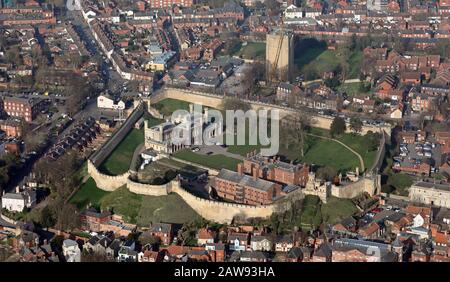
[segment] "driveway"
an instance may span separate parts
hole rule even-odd
[[[238,154],[234,154],[227,151],[229,149],[216,145],[203,145],[199,146],[196,146],[200,148],[200,151],[196,152],[197,154],[204,155],[208,155],[209,152],[213,153],[209,155],[225,155],[225,156],[241,160],[244,160],[244,157]]]

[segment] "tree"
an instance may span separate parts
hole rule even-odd
[[[327,78],[324,82],[325,85],[330,88],[334,90],[336,90],[336,89],[340,84],[340,83],[339,79],[335,76],[331,77],[333,78]]]
[[[239,99],[231,97],[227,97],[223,99],[223,101],[221,107],[224,110],[232,110],[234,111],[241,110],[245,112],[251,109],[251,105]]]
[[[71,76],[68,80],[65,90],[65,96],[67,97],[66,104],[66,110],[69,115],[73,115],[83,108],[85,104],[87,96],[88,98],[92,91],[91,85],[82,77],[76,76]]]
[[[62,230],[66,230],[70,231],[80,226],[78,212],[75,206],[71,204],[64,204],[58,216],[56,224],[57,229]]]
[[[139,242],[142,246],[151,245],[160,245],[161,243],[161,239],[159,237],[155,236],[140,236],[139,238]]]
[[[350,120],[350,129],[356,133],[358,133],[362,131],[363,124],[361,120],[357,117],[352,117]]]
[[[105,254],[93,252],[88,251],[84,250],[81,255],[81,262],[115,262],[115,260],[109,256]]]
[[[47,228],[52,227],[54,226],[56,222],[54,216],[54,214],[51,209],[47,206],[41,210],[40,219],[40,223],[42,227]]]
[[[332,137],[339,136],[337,135],[342,135],[346,130],[346,124],[344,119],[340,117],[336,117],[333,121],[330,128],[330,133]]]
[[[375,133],[371,131],[368,131],[366,135],[365,134],[367,149],[368,147],[368,151],[372,151],[377,150],[380,143],[380,139],[381,137],[380,133]]]
[[[333,181],[336,176],[337,176],[337,172],[334,168],[329,166],[325,166],[318,169],[316,174],[318,178],[322,179],[326,181]]]
[[[288,123],[289,125],[282,128],[282,134],[287,150],[289,145],[293,146],[295,150],[299,150],[302,158],[304,157],[307,134],[307,130],[308,130],[312,123],[312,119],[310,115],[305,114],[298,112],[289,118],[290,122]]]

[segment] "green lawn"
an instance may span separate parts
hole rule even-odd
[[[367,93],[369,92],[362,92],[360,88],[360,82],[357,82],[353,83],[349,83],[341,84],[341,85],[337,87],[337,90],[343,93],[345,92],[348,96],[358,96],[358,95]]]
[[[360,135],[356,134],[346,133],[341,136],[336,138],[338,140],[342,142],[357,152],[362,156],[366,169],[370,168],[373,164],[375,160],[377,151],[369,151],[367,148],[367,136]],[[329,130],[322,129],[316,128],[311,128],[309,132],[313,134],[323,136],[330,137]],[[359,161],[356,156],[353,155],[355,159],[357,165],[359,166]],[[333,142],[337,145],[341,148],[345,149],[339,143]],[[353,163],[352,171],[355,167],[355,163]],[[320,153],[321,151],[319,150],[319,155],[325,153]]]
[[[153,107],[157,109],[165,116],[170,116],[174,111],[179,110],[185,110],[189,111],[189,105],[190,103],[185,101],[168,98],[161,101],[153,105]]]
[[[265,59],[266,51],[266,43],[264,42],[248,42],[246,46],[242,46],[240,51],[236,54],[239,56],[242,56],[242,58],[247,59],[253,60],[256,59],[264,60]]]
[[[180,224],[202,218],[185,202],[184,202],[180,196],[176,194],[169,194],[171,195],[156,197],[144,196],[142,200],[140,209],[137,218],[137,224],[141,226],[145,226],[150,224],[150,222],[163,222],[178,223]]]
[[[301,222],[300,225],[303,227],[301,228],[310,229],[315,226],[319,226],[321,224],[322,218],[320,206],[321,206],[321,202],[318,196],[306,195],[303,201],[302,208],[302,213],[300,218]]]
[[[348,79],[351,79],[358,78],[360,74],[361,70],[362,63],[363,59],[363,52],[361,51],[356,51],[352,53],[350,57],[349,63],[350,71],[349,69]]]
[[[356,155],[351,152],[340,144],[334,141],[321,139],[316,137],[308,136],[309,147],[306,152],[302,159],[299,152],[297,152],[297,156],[299,161],[322,166],[330,166],[334,168],[339,171],[343,171],[354,170],[356,166],[359,166],[359,161]]]
[[[408,196],[408,192],[407,188],[411,187],[413,183],[413,181],[412,177],[406,174],[398,173],[394,173],[392,172],[388,174],[387,183],[387,185],[393,188],[394,195],[395,194],[397,194],[403,196]],[[382,191],[385,192],[387,191]]]
[[[331,140],[327,140],[312,136],[307,136],[305,147],[305,156],[302,158],[300,150],[290,144],[286,147],[282,139],[280,142],[280,154],[290,160],[323,166],[329,166],[334,168],[338,171],[344,172],[350,170],[354,170],[356,166],[359,166],[359,160],[357,156],[337,142]],[[309,132],[316,135],[325,136],[329,137],[329,131],[317,128],[311,128]]]
[[[131,161],[135,150],[138,146],[144,142],[144,130],[133,129],[122,141],[108,157],[100,166],[100,171],[112,175],[119,175],[124,173],[128,171],[130,166]]]
[[[188,149],[177,152],[174,157],[184,160],[199,164],[204,166],[219,170],[223,168],[235,171],[237,170],[237,164],[241,162],[240,160],[232,158],[222,155],[212,155],[208,156],[199,154],[193,152]]]
[[[303,199],[302,209],[302,213],[300,217],[300,225],[304,228],[308,229],[314,226],[318,226],[322,223],[334,224],[345,218],[350,216],[358,212],[358,210],[353,202],[349,199],[341,199],[333,197],[329,197],[326,204],[321,202],[317,196],[308,195]]]
[[[90,177],[89,180],[81,186],[77,193],[70,199],[70,203],[74,204],[80,209],[86,208],[89,204],[95,207],[100,207],[100,200],[109,193],[97,188],[95,181]]]
[[[370,152],[367,148],[367,137],[365,136],[360,135],[356,134],[344,134],[344,135],[338,138],[336,138],[360,154],[363,158],[366,169],[370,169],[370,168],[373,164],[375,161],[376,156],[377,152],[376,150]]]
[[[152,116],[153,115],[148,115],[144,118],[148,121],[148,127],[152,127],[160,124],[165,121],[161,119],[158,119]]]
[[[301,68],[313,61],[325,51],[327,50],[326,44],[321,44],[314,39],[308,39],[308,38],[300,41],[296,47],[295,53],[295,57],[294,62],[297,66]]]
[[[343,219],[352,215],[358,212],[358,210],[353,202],[349,199],[341,199],[333,197],[329,197],[326,204],[322,204],[321,209],[322,216],[323,222],[333,224],[338,222]]]
[[[181,223],[189,222],[200,217],[187,203],[183,201],[181,197],[176,194],[172,194],[158,197],[138,195],[130,192],[126,187],[122,187],[113,192],[107,192],[102,190],[97,187],[93,179],[89,179],[74,196],[70,199],[70,203],[74,204],[81,210],[85,209],[90,204],[97,208],[106,209],[110,209],[115,213],[123,216],[125,221],[143,226],[147,226],[152,222],[162,222]]]
[[[338,65],[339,65],[339,61],[336,52],[332,50],[312,49],[300,55],[300,57],[295,60],[295,64],[299,67],[303,73],[307,67],[309,69],[313,68],[320,79],[321,74],[325,72],[329,72],[335,70]]]
[[[332,50],[328,50],[325,42],[309,38],[305,38],[300,40],[295,49],[295,58],[294,62],[303,73],[307,68],[309,73],[314,72],[317,79],[324,72],[334,71],[339,64],[339,58],[338,51]],[[348,64],[349,63],[349,68],[348,79],[359,77],[363,56],[363,51],[356,51],[351,54]],[[312,80],[312,77],[307,78]]]

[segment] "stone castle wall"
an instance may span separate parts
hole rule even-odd
[[[166,87],[165,88],[152,97],[151,103],[153,104],[168,98],[180,100],[192,103],[197,103],[207,107],[218,108],[222,105],[223,100],[223,96],[219,95],[196,91]],[[280,110],[280,118],[288,117],[299,110],[267,103],[247,100],[243,100],[251,105],[252,109],[257,110],[264,109],[269,110],[276,109]],[[328,116],[310,113],[313,117],[313,123],[314,127],[325,129],[329,129],[334,118]],[[386,132],[389,136],[391,133],[391,125],[379,126],[365,124],[362,128],[362,134],[365,134],[370,131],[375,132]],[[347,131],[351,132],[349,124],[347,124]]]
[[[171,191],[178,194],[187,203],[200,215],[205,219],[215,221],[221,223],[231,223],[235,217],[246,218],[268,218],[275,210],[275,205],[253,206],[231,203],[222,202],[209,200],[197,197],[180,187],[179,183],[177,182],[171,186]]]
[[[374,177],[365,177],[356,182],[341,186],[337,186],[333,185],[331,191],[331,195],[338,198],[350,199],[360,195],[365,192],[372,196],[377,193],[378,187],[377,181]]]
[[[114,191],[119,188],[127,184],[128,179],[130,174],[128,172],[121,175],[116,176],[112,176],[104,174],[99,171],[98,170],[92,162],[91,160],[88,160],[88,172],[90,175],[94,180],[95,181],[98,188],[105,191]]]
[[[144,184],[133,181],[130,179],[128,179],[126,184],[129,191],[135,193],[135,194],[151,196],[163,196],[168,194],[168,189],[171,184],[169,183],[161,185],[158,185]]]

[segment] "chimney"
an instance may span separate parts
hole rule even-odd
[[[20,187],[18,186],[16,186],[16,190],[15,188],[16,193],[20,193]]]
[[[241,163],[240,162],[237,166],[237,170],[239,174],[239,175],[243,175],[243,164]]]
[[[256,181],[258,178],[259,172],[259,168],[257,168],[255,167],[253,171],[253,179]]]

